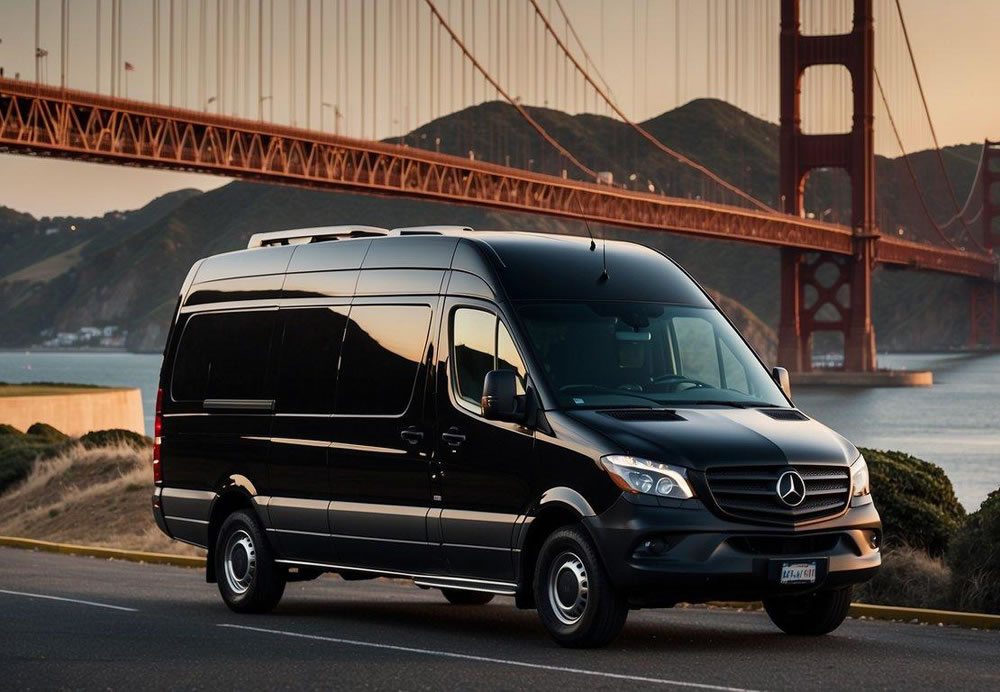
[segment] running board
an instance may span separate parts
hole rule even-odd
[[[498,595],[513,596],[517,593],[517,583],[458,577],[422,574],[381,569],[364,568],[350,565],[302,561],[283,559],[276,559],[276,563],[302,567],[312,567],[337,572],[343,571],[360,572],[390,578],[407,578],[412,579],[415,585],[424,588],[443,588],[493,593]]]
[[[414,584],[419,587],[426,588],[454,589],[461,590],[492,593],[499,595],[512,596],[516,595],[516,586],[512,584],[508,586],[500,586],[467,580],[463,582],[453,582],[449,581],[445,578],[437,578],[433,579],[423,578],[413,578]]]

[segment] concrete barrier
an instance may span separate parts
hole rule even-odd
[[[0,536],[0,546],[28,549],[69,555],[86,556],[109,559],[117,559],[134,562],[171,565],[185,567],[204,567],[207,560],[203,557],[118,549],[57,543],[47,541],[17,537]]]
[[[6,423],[23,431],[36,422],[43,422],[70,436],[78,437],[92,431],[117,428],[128,430],[141,434],[145,433],[141,393],[139,389],[125,388],[82,388],[78,390],[63,390],[57,393],[19,396],[0,396],[0,423]]]

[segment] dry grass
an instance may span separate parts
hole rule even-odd
[[[92,394],[96,392],[123,391],[127,388],[118,388],[91,386],[69,385],[27,384],[5,384],[0,386],[0,397],[48,396],[53,395],[80,394]]]
[[[0,497],[0,534],[62,542],[118,548],[187,554],[204,554],[199,549],[168,539],[156,526],[152,516],[150,500],[152,490],[149,449],[120,444],[115,446],[86,449],[80,445],[74,445],[58,456],[37,463],[25,481]]]
[[[865,603],[898,606],[939,609],[953,609],[951,590],[952,573],[948,566],[940,559],[932,557],[924,551],[903,545],[884,554],[882,567],[873,579],[860,587],[855,594],[856,599]]]

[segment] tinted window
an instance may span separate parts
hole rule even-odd
[[[518,375],[517,394],[525,394],[526,370],[522,360],[510,335],[503,323],[497,322],[497,369],[507,369],[514,370]]]
[[[280,310],[283,327],[280,354],[278,360],[276,385],[277,397],[276,407],[278,412],[293,413],[333,413],[337,370],[347,317],[348,307],[326,307],[318,308]]]
[[[430,322],[431,310],[426,306],[381,306],[366,305],[352,307],[344,343],[336,396],[338,413],[380,415],[398,415],[405,411],[410,401],[419,364],[422,359]]]
[[[264,389],[275,311],[244,311],[246,312],[205,313],[192,316],[185,327],[175,361],[171,396],[176,400],[235,399],[268,399]]]
[[[453,329],[453,347],[454,369],[458,396],[478,408],[481,404],[485,374],[494,368],[496,316],[486,311],[471,309],[459,309],[454,312]]]
[[[607,301],[579,302],[531,303],[519,308],[527,337],[541,366],[534,377],[547,379],[563,408],[634,406],[708,405],[715,402],[745,406],[787,406],[776,384],[743,340],[718,310],[666,304]]]
[[[476,410],[480,410],[485,375],[493,369],[510,369],[518,373],[518,394],[524,394],[525,367],[513,341],[504,325],[491,313],[479,309],[461,308],[454,312],[452,334],[453,356],[456,392],[459,399],[468,403]]]

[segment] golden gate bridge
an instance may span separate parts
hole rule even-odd
[[[1000,235],[1000,144],[985,141],[973,183],[957,191],[936,134],[899,0],[731,0],[601,3],[601,40],[587,43],[562,0],[156,0],[150,2],[35,0],[33,18],[32,73],[0,73],[0,151],[136,166],[194,171],[260,181],[429,199],[588,220],[624,227],[773,246],[782,252],[779,362],[797,372],[811,369],[812,334],[829,330],[843,335],[845,370],[868,371],[877,367],[871,313],[872,271],[879,265],[953,274],[969,279],[969,346],[1000,347],[997,247]],[[777,190],[761,192],[750,176],[725,177],[646,126],[637,114],[646,108],[651,78],[680,105],[694,96],[722,97],[779,126],[780,167]],[[506,103],[536,140],[530,158],[495,131],[462,156],[440,152],[441,141],[406,136],[416,127],[467,107],[493,101]],[[548,108],[617,121],[633,135],[618,160],[604,161],[572,146],[546,115]],[[608,14],[630,21],[631,84],[614,84],[602,70]],[[850,198],[842,221],[840,209],[806,210],[810,174],[844,171]],[[897,154],[904,165],[906,190],[890,204],[875,193],[876,149]],[[639,149],[663,159],[673,172],[665,185],[635,173]],[[912,165],[908,142],[927,146],[935,158],[931,180]],[[0,26],[11,27],[8,7],[0,10]],[[58,78],[49,69],[58,57]]]

